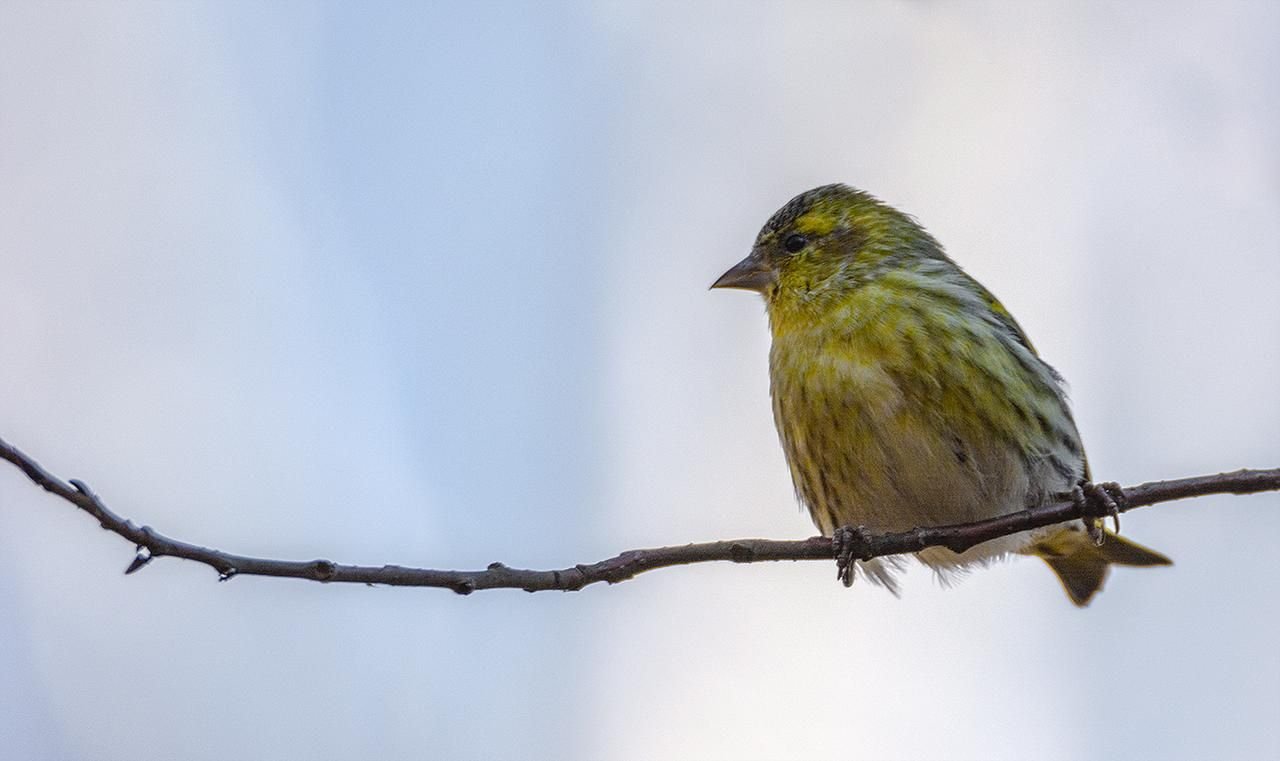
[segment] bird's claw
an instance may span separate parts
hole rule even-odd
[[[1076,506],[1081,510],[1086,531],[1096,545],[1101,545],[1105,540],[1105,534],[1103,530],[1104,519],[1108,517],[1112,519],[1115,533],[1120,533],[1119,516],[1121,509],[1126,500],[1125,494],[1119,484],[1114,482],[1094,483],[1082,480],[1072,489],[1071,497]]]
[[[855,569],[855,560],[864,559],[869,554],[867,550],[871,534],[864,526],[843,526],[836,529],[832,535],[833,549],[837,563],[837,577],[846,588],[852,586]]]

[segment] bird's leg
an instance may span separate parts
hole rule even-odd
[[[853,583],[855,568],[854,562],[858,559],[864,559],[868,554],[868,548],[871,534],[865,526],[845,526],[838,527],[832,534],[833,548],[837,563],[837,577],[845,587],[850,587]]]
[[[1113,521],[1115,533],[1119,533],[1119,523],[1120,505],[1124,504],[1126,498],[1120,485],[1114,482],[1094,483],[1082,479],[1072,490],[1071,499],[1082,512],[1085,529],[1095,544],[1100,545],[1106,540],[1102,526],[1105,518],[1110,517]]]

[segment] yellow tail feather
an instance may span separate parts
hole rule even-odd
[[[1171,565],[1172,561],[1162,554],[1108,531],[1103,545],[1095,545],[1085,532],[1073,527],[1064,529],[1041,539],[1025,549],[1024,553],[1042,558],[1056,574],[1073,603],[1081,607],[1085,607],[1104,584],[1110,565],[1141,566]]]

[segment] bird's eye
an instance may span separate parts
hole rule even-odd
[[[786,252],[794,254],[799,252],[807,246],[809,241],[805,236],[798,234],[792,234],[785,239],[783,245]]]

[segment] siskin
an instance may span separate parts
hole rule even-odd
[[[835,183],[797,195],[771,217],[760,232],[750,254],[711,286],[754,290],[764,295],[771,332],[770,373],[774,418],[798,496],[824,536],[847,526],[882,532],[977,521],[1047,503],[1091,486],[1084,450],[1058,374],[1040,357],[1011,315],[994,296],[946,256],[940,244],[911,217],[854,188]],[[1102,586],[1111,564],[1141,566],[1170,564],[1165,556],[1090,524],[1088,533],[1076,521],[988,541],[959,554],[937,546],[916,554],[945,580],[954,572],[1014,553],[1043,557],[1076,605],[1085,606]],[[895,556],[856,562],[858,573],[896,592],[893,574],[901,563]]]

